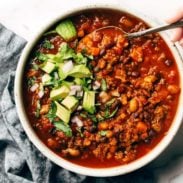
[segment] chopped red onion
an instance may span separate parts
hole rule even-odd
[[[82,86],[80,85],[72,85],[70,88],[71,90],[80,91],[82,90]]]
[[[58,73],[56,72],[54,72],[54,77],[56,80],[59,79]]]
[[[78,127],[82,127],[83,126],[83,122],[80,120],[78,116],[74,116],[71,120],[72,123],[76,123]]]
[[[80,105],[77,107],[77,111],[81,111],[83,107]]]
[[[42,90],[40,90],[38,94],[39,98],[42,98],[44,95],[44,91]]]
[[[76,95],[76,90],[71,90],[69,93],[69,95]]]
[[[78,91],[76,95],[78,97],[82,97],[83,95],[83,91]]]
[[[74,85],[70,86],[71,91],[70,91],[69,95],[76,95],[77,93],[82,91],[82,86],[80,85]],[[81,96],[81,93],[80,94]]]
[[[31,92],[37,91],[35,90],[40,86],[36,83],[30,88]]]
[[[72,61],[71,60],[66,62],[64,63],[66,64],[64,64],[62,69],[64,73],[67,73],[72,70],[74,66]]]
[[[93,83],[93,89],[95,90],[99,89],[101,85],[100,82],[96,81]]]

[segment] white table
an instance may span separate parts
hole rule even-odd
[[[163,19],[171,13],[175,11],[182,3],[183,5],[183,0],[0,0],[0,22],[8,28],[12,30],[21,36],[28,40],[38,31],[41,25],[43,25],[51,19],[60,13],[63,9],[67,9],[71,7],[76,7],[83,4],[88,4],[98,2],[104,3],[102,2],[117,4],[125,4],[134,8],[148,15],[156,17]]]

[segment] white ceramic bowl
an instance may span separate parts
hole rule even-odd
[[[140,13],[133,10],[129,8],[120,7],[116,5],[92,5],[88,6],[84,6],[73,10],[73,9],[64,13],[63,12],[55,19],[49,23],[39,31],[35,37],[27,44],[23,52],[19,61],[16,73],[15,84],[15,98],[17,110],[20,120],[25,131],[29,138],[36,147],[47,157],[55,163],[60,166],[74,172],[85,175],[102,177],[109,176],[113,176],[125,174],[133,171],[138,169],[142,167],[156,158],[170,143],[177,132],[181,124],[183,117],[183,111],[182,113],[183,105],[183,90],[181,90],[179,102],[176,114],[169,130],[165,136],[156,147],[144,156],[126,165],[123,165],[111,168],[89,168],[77,165],[70,162],[62,158],[57,155],[44,144],[37,136],[30,124],[24,108],[23,101],[22,92],[22,81],[24,69],[25,66],[30,53],[31,53],[32,49],[45,31],[60,20],[72,15],[83,10],[97,8],[105,8],[123,11],[136,16],[140,18],[144,21],[151,26],[156,26],[157,24],[153,21]],[[183,64],[179,54],[173,44],[169,40],[165,34],[161,34],[161,35],[169,47],[172,52],[174,57],[175,57],[180,75],[180,86],[182,89],[183,83]]]

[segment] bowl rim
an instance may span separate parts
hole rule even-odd
[[[102,177],[114,176],[126,174],[136,170],[144,166],[152,161],[163,152],[170,143],[177,132],[181,124],[183,118],[183,114],[181,111],[181,106],[183,106],[183,91],[181,90],[179,99],[179,103],[177,109],[174,119],[167,133],[163,138],[150,152],[138,159],[128,164],[114,167],[104,168],[94,168],[86,167],[72,163],[62,158],[56,154],[43,143],[36,134],[32,128],[30,124],[24,108],[23,100],[22,95],[22,80],[25,66],[30,53],[37,42],[45,31],[59,21],[67,17],[86,10],[99,8],[106,9],[118,10],[132,15],[136,17],[141,19],[149,25],[154,26],[158,24],[148,17],[137,11],[131,8],[126,6],[124,7],[120,4],[104,4],[102,3],[100,4],[81,5],[73,10],[72,8],[66,11],[62,11],[55,19],[50,21],[37,32],[35,37],[28,42],[24,49],[17,66],[14,85],[15,87],[14,89],[15,101],[17,112],[22,125],[27,135],[30,140],[39,150],[45,156],[53,162],[59,166],[69,170],[73,172],[89,176]],[[159,33],[164,40],[170,49],[176,61],[179,72],[180,78],[180,86],[182,89],[183,83],[183,63],[180,56],[173,43],[169,39],[165,33]]]

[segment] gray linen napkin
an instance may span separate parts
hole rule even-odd
[[[177,153],[172,154],[162,161],[160,158],[158,165],[153,163],[135,172],[122,176],[103,178],[86,177],[86,176],[75,174],[57,166],[42,155],[28,139],[21,125],[17,115],[14,100],[13,90],[14,86],[14,73],[20,54],[26,43],[24,39],[19,37],[4,27],[0,23],[0,94],[1,98],[0,105],[1,103],[0,124],[0,183],[39,183],[82,183],[129,183],[134,182],[138,183],[147,182],[145,183],[162,182],[167,182],[174,177],[177,172],[181,173],[183,165],[183,159],[181,158],[182,161],[177,160],[177,165],[172,168],[171,163],[167,162]],[[173,175],[165,169],[163,173],[160,167],[164,164],[175,173]],[[181,148],[181,141],[178,141],[177,145],[169,147],[174,149]],[[167,174],[169,175],[167,179],[161,176]],[[176,171],[176,167],[178,167],[180,171]],[[183,150],[178,152],[183,154]]]

